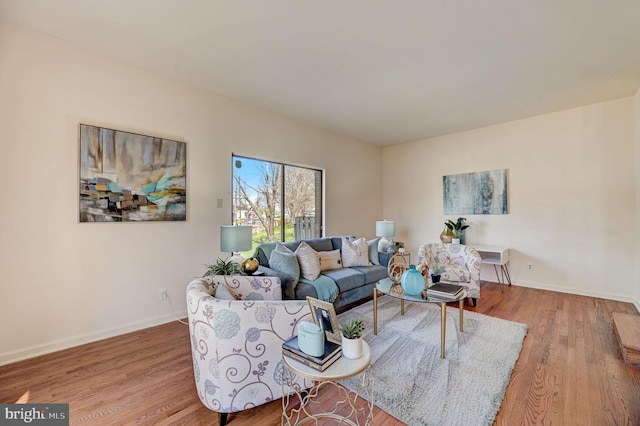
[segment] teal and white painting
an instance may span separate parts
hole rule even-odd
[[[443,176],[443,194],[444,214],[458,215],[463,214],[508,214],[507,191],[507,169]]]
[[[172,140],[89,125],[80,124],[79,214],[79,222],[179,221],[186,221],[186,143]]]

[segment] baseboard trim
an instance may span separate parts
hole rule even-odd
[[[0,353],[0,366],[20,361],[85,344],[128,333],[141,330],[181,319],[187,317],[186,309],[185,311],[171,313],[144,320],[126,324],[120,326],[102,330],[92,333],[81,335],[46,343],[8,352]]]
[[[637,299],[629,295],[623,295],[599,291],[595,291],[562,287],[539,283],[518,281],[520,282],[514,282],[513,285],[544,290],[577,295],[619,301],[634,304],[637,309],[639,307]]]

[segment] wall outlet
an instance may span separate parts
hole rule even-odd
[[[528,263],[530,264],[527,264],[527,270],[530,271],[534,271],[534,265],[532,263]]]
[[[166,288],[159,288],[157,291],[157,300],[160,301],[166,300],[168,297],[168,293]]]

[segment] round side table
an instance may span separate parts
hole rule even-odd
[[[317,424],[318,419],[333,419],[338,420],[343,424],[355,426],[373,424],[374,388],[374,376],[371,367],[371,351],[369,345],[363,340],[363,355],[357,359],[348,359],[343,356],[324,371],[319,371],[300,362],[283,355],[283,376],[283,387],[289,387],[282,397],[283,408],[282,425],[300,425],[310,422]],[[317,396],[322,388],[332,387],[337,396],[328,402],[322,403],[317,400]],[[356,390],[352,391],[338,383],[338,381],[361,375],[359,386]],[[297,382],[298,377],[314,380],[314,386],[306,392]],[[301,404],[296,408],[297,400],[292,401],[292,395],[296,395]],[[358,398],[363,398],[365,403],[358,403]]]

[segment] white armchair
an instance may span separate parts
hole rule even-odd
[[[200,399],[207,408],[219,413],[219,424],[224,425],[227,420],[227,414],[251,408],[278,399],[283,395],[282,374],[291,374],[282,367],[282,343],[296,333],[298,323],[303,320],[311,320],[307,302],[300,300],[276,300],[281,298],[280,281],[276,277],[216,276],[196,279],[189,284],[186,292],[189,326],[192,348],[194,374],[197,391]],[[311,387],[312,382],[304,382],[305,387]]]
[[[482,260],[477,251],[472,247],[460,244],[438,243],[420,245],[418,253],[418,268],[426,277],[430,268],[435,264],[441,264],[444,268],[445,272],[441,274],[441,282],[455,284],[463,286],[464,290],[464,297],[471,298],[475,307],[480,296],[480,275]]]

